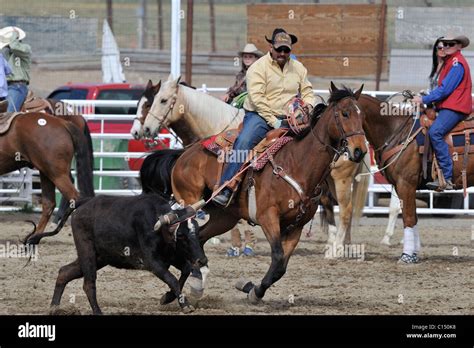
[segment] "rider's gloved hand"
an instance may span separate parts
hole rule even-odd
[[[288,124],[287,120],[282,120],[278,119],[273,125],[274,129],[283,128],[289,128],[289,124]]]

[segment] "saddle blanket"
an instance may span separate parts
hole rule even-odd
[[[21,114],[23,113],[17,112],[9,112],[5,113],[0,113],[0,135],[2,135],[6,133],[9,129],[11,125],[11,124],[16,116]]]

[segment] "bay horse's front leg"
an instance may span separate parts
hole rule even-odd
[[[274,208],[268,211],[264,217],[259,218],[262,228],[271,246],[271,264],[269,269],[262,280],[260,285],[256,286],[251,282],[241,280],[236,284],[236,288],[244,292],[248,293],[248,298],[251,303],[256,304],[263,298],[267,289],[281,278],[286,272],[289,259],[301,236],[302,227],[297,227],[282,238],[280,234],[280,228],[279,217]]]
[[[403,253],[399,261],[405,263],[416,263],[418,260],[418,254],[420,250],[420,241],[419,234],[416,227],[417,222],[416,207],[416,188],[408,182],[404,180],[399,180],[396,185],[396,190],[400,201],[400,205],[402,209],[402,214],[404,226],[404,240]]]

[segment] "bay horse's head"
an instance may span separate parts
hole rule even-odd
[[[362,93],[363,85],[355,92],[344,86],[340,90],[331,81],[330,90],[330,96],[328,100],[328,106],[325,113],[329,113],[328,118],[328,133],[329,137],[336,145],[336,147],[344,152],[348,159],[355,162],[360,162],[363,158],[367,151],[367,145],[363,126],[364,114],[357,101]]]
[[[170,74],[167,81],[163,83],[159,92],[154,96],[154,100],[143,125],[145,136],[153,136],[158,134],[162,127],[169,127],[170,124],[176,122],[178,117],[180,117],[181,113],[173,113],[173,109],[175,106],[178,96],[178,92],[180,77],[174,80],[171,74]]]
[[[144,134],[143,129],[143,125],[146,117],[152,105],[155,95],[159,92],[161,85],[161,80],[155,85],[149,80],[144,92],[138,101],[136,115],[130,132],[135,139],[137,140],[142,138]]]

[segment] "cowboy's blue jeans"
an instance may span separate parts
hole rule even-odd
[[[247,111],[245,114],[243,122],[243,128],[236,140],[233,147],[233,153],[228,156],[230,163],[226,166],[221,179],[221,184],[232,178],[239,170],[246,158],[246,154],[264,138],[267,132],[273,129],[264,119],[255,112]]]
[[[8,86],[8,95],[7,97],[8,101],[8,105],[7,112],[11,112],[20,111],[22,105],[26,98],[28,92],[28,88],[26,84],[22,83],[13,83]]]
[[[438,116],[429,130],[429,135],[440,167],[446,180],[452,180],[453,164],[452,159],[449,153],[449,149],[447,144],[444,140],[444,136],[450,131],[461,121],[467,116],[461,113],[456,112],[449,109],[441,109],[438,114]]]

